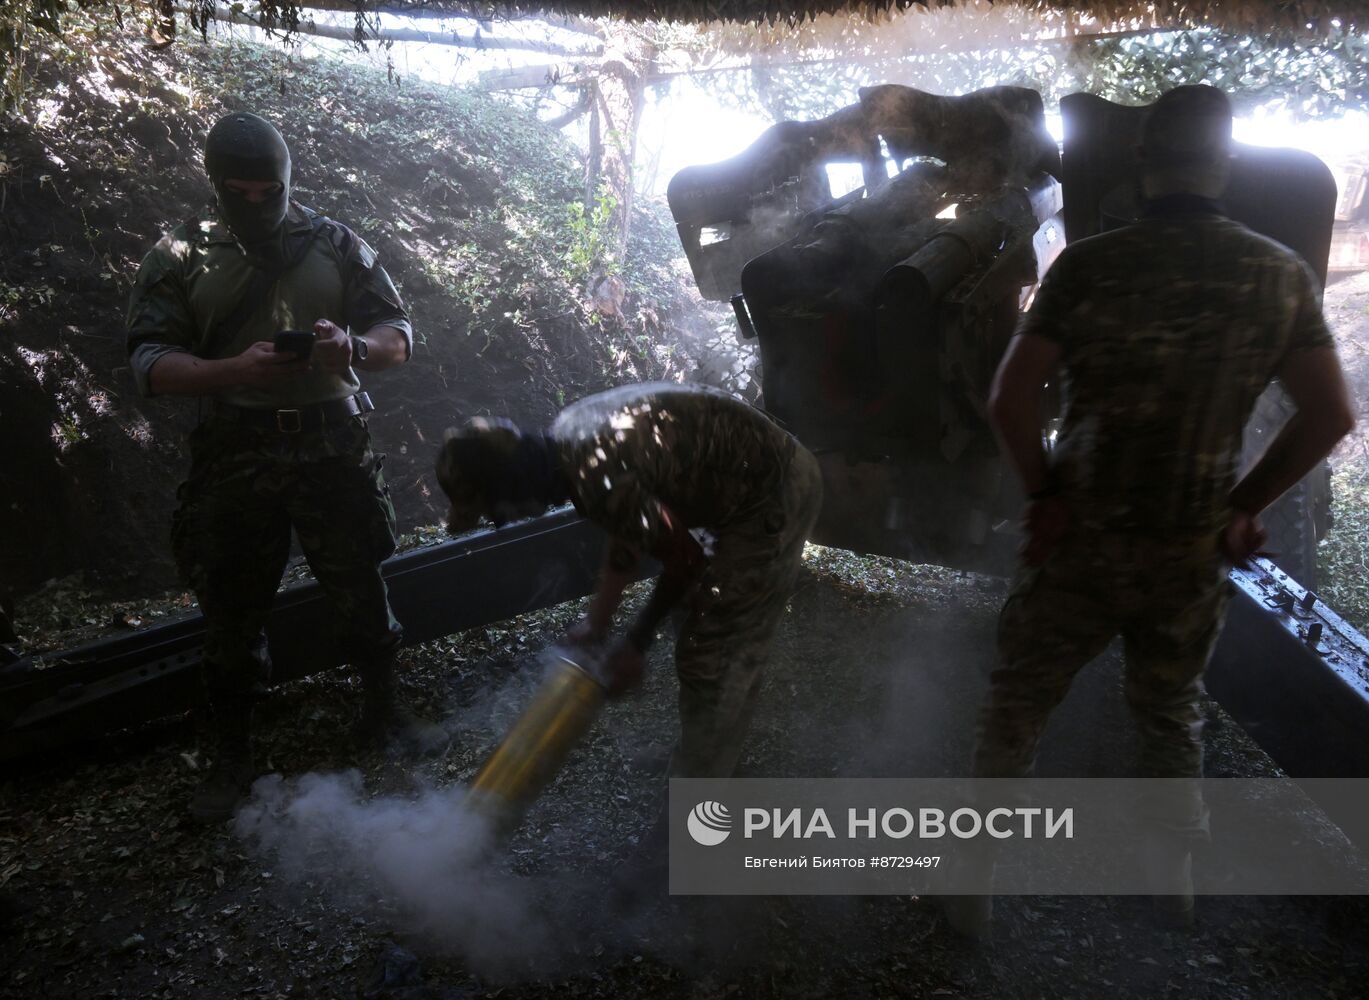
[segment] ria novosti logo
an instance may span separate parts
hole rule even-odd
[[[687,819],[687,829],[693,839],[699,844],[705,846],[717,846],[727,839],[731,831],[732,820],[728,809],[718,801],[704,801],[697,804],[690,812]]]

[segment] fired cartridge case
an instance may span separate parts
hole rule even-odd
[[[533,700],[472,780],[468,802],[501,829],[509,829],[554,777],[576,743],[587,730],[605,701],[605,688],[584,668],[562,655],[557,655],[552,667]]]

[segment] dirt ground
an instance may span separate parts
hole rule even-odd
[[[659,802],[665,756],[675,730],[674,681],[658,652],[641,697],[610,705],[485,881],[476,875],[447,884],[444,906],[420,911],[372,877],[344,873],[341,858],[317,857],[304,866],[223,830],[192,827],[181,813],[200,764],[187,723],[150,728],[49,761],[0,783],[0,883],[34,908],[0,942],[0,997],[352,996],[428,998],[580,996],[627,997],[1361,997],[1369,963],[1365,907],[1359,899],[1203,897],[1194,934],[1158,930],[1143,898],[1001,898],[994,944],[976,950],[951,935],[931,898],[689,898],[648,891],[648,902],[623,910],[609,891]],[[964,774],[1004,584],[996,580],[814,549],[781,632],[741,773],[753,776]],[[352,752],[345,733],[358,692],[341,674],[299,682],[279,692],[261,713],[261,761],[286,776],[360,769],[362,796],[395,796],[414,810],[470,777],[529,690],[529,659],[579,614],[578,602],[408,651],[405,685],[423,709],[444,719],[457,738],[446,755],[414,767]],[[1114,655],[1087,670],[1046,738],[1040,771],[1046,775],[1119,774],[1127,771],[1131,744]],[[1207,737],[1209,774],[1246,776],[1276,774],[1273,764],[1215,709]],[[435,827],[422,843],[459,852],[461,831]]]

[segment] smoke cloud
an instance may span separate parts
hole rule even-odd
[[[552,953],[555,921],[545,904],[551,888],[548,877],[523,877],[509,870],[504,844],[486,818],[468,802],[465,785],[438,786],[417,779],[410,794],[375,796],[368,791],[359,770],[338,773],[312,773],[292,778],[272,774],[256,781],[250,801],[235,815],[234,831],[256,854],[271,858],[278,874],[291,882],[321,884],[329,895],[360,910],[374,910],[378,904],[394,912],[404,929],[432,940],[437,949],[456,953],[482,975],[507,976],[527,967],[530,955],[545,959]],[[485,688],[449,724],[460,740],[470,743],[492,742],[509,729],[545,676],[556,652],[548,649],[500,685]]]
[[[275,858],[278,873],[294,881],[321,881],[332,893],[357,899],[373,893],[392,905],[415,931],[435,938],[486,973],[509,972],[529,954],[545,947],[550,932],[537,911],[532,883],[503,870],[494,862],[492,833],[483,819],[466,806],[464,787],[422,787],[416,797],[367,798],[359,771],[334,774],[307,774],[294,780],[271,774],[255,783],[252,799],[235,818],[235,832],[257,851]]]

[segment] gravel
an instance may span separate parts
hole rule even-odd
[[[451,804],[535,684],[537,654],[583,611],[580,601],[405,651],[404,690],[418,708],[444,721],[456,736],[445,756],[415,764],[352,750],[347,731],[360,692],[342,671],[286,685],[260,712],[259,763],[287,778],[270,787],[333,797],[342,819],[330,830],[297,822],[272,843],[190,824],[182,809],[204,765],[187,720],[172,720],[36,763],[0,781],[0,891],[31,906],[0,938],[0,997],[210,997],[227,996],[506,997],[1210,997],[1359,997],[1367,971],[1366,908],[1357,898],[1203,897],[1191,935],[1159,930],[1143,898],[1013,897],[999,900],[994,943],[975,949],[950,934],[933,900],[901,897],[668,897],[662,888],[632,907],[617,905],[610,887],[633,855],[661,800],[664,762],[675,733],[674,684],[664,643],[656,650],[641,694],[609,706],[505,850],[488,859],[473,855]],[[741,772],[745,776],[944,776],[966,772],[975,709],[992,663],[993,622],[1006,585],[995,579],[810,547],[801,581],[779,636]],[[1046,736],[1040,766],[1044,775],[1126,774],[1132,753],[1115,650],[1085,671]],[[1279,774],[1273,763],[1215,705],[1208,735],[1208,772],[1247,776]],[[113,610],[77,593],[51,617],[77,625],[179,608],[179,595]]]

